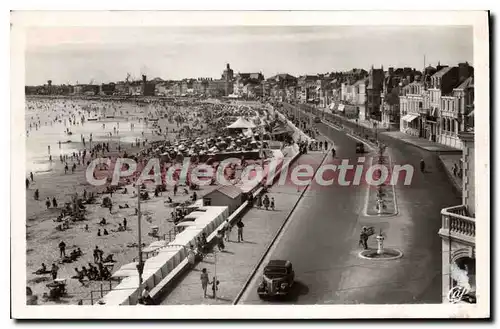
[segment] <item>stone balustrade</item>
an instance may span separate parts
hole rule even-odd
[[[442,209],[441,213],[442,217],[442,226],[439,232],[441,236],[446,238],[448,237],[459,240],[466,243],[471,244],[475,244],[475,218],[469,216],[465,205],[456,206]]]

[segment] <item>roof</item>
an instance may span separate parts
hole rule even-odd
[[[289,262],[285,260],[270,260],[266,266],[270,266],[285,267]]]
[[[451,67],[445,67],[443,68],[434,74],[433,77],[441,77],[447,73],[453,68]]]
[[[217,191],[223,194],[232,199],[236,199],[237,197],[241,196],[242,192],[243,191],[239,188],[233,185],[224,185],[220,187],[212,192],[212,193]]]
[[[473,79],[474,78],[470,77],[465,80],[458,86],[454,89],[465,89],[469,87],[474,87],[473,80]]]

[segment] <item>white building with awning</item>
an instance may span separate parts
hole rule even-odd
[[[402,120],[409,123],[418,118],[420,116],[416,114],[406,114],[406,115],[402,117]]]

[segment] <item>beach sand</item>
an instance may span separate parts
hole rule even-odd
[[[93,263],[93,249],[97,246],[104,251],[104,257],[111,253],[116,261],[112,273],[125,264],[132,262],[138,255],[138,248],[126,246],[131,243],[136,243],[138,239],[138,225],[135,210],[138,200],[132,196],[134,188],[127,185],[128,194],[112,193],[113,209],[111,213],[108,208],[101,207],[102,199],[110,194],[97,195],[96,204],[86,205],[85,221],[70,222],[70,228],[64,231],[55,230],[58,223],[54,222],[65,202],[70,202],[72,197],[76,192],[81,197],[84,189],[88,192],[97,192],[105,188],[92,186],[85,179],[85,166],[77,166],[75,173],[71,173],[71,168],[66,175],[63,166],[58,157],[54,157],[54,164],[51,171],[41,174],[35,174],[34,181],[26,191],[27,284],[38,297],[38,304],[77,304],[80,300],[86,305],[91,304],[91,295],[94,302],[101,297],[100,290],[104,289],[103,295],[112,286],[118,285],[117,281],[89,282],[86,277],[83,285],[76,279],[70,278],[76,274],[74,268],[88,267],[88,263]],[[154,197],[154,186],[148,185],[151,199],[141,203],[142,217],[142,241],[147,245],[158,239],[148,235],[151,225],[159,226],[160,236],[167,233],[174,227],[170,219],[173,208],[164,203],[169,196],[176,202],[186,202],[192,194],[183,195],[181,187],[174,198],[171,186],[158,197]],[[49,291],[45,284],[52,282],[51,273],[40,275],[33,274],[43,262],[49,271],[53,262],[59,266],[58,278],[67,279],[67,295],[57,301],[48,301],[41,296]],[[84,254],[76,262],[60,264],[58,244],[62,241],[66,242],[66,255],[79,246]],[[198,199],[218,187],[216,186],[203,186],[197,191]],[[46,209],[45,203],[46,197],[57,199],[58,209]],[[122,150],[132,154],[140,150],[128,144],[121,144]],[[127,217],[127,231],[115,232],[123,219]],[[109,155],[117,155],[117,140],[110,140],[111,151]],[[177,129],[176,125],[163,120],[159,126]],[[97,236],[97,230],[107,228],[109,236]],[[39,188],[40,196],[39,201],[34,200],[33,193]],[[152,140],[166,137],[154,136],[149,133],[145,138]],[[108,225],[102,227],[98,222],[105,217]],[[83,145],[76,143],[73,147],[83,150]],[[118,205],[129,205],[129,209],[119,209]],[[169,134],[169,139],[173,140],[176,136]],[[88,223],[88,232],[84,229]]]

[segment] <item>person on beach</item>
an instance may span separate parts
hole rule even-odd
[[[39,199],[39,191],[37,188],[34,193],[34,198],[37,202]]]
[[[97,234],[97,236],[101,236],[101,231],[102,230],[98,229]]]
[[[270,206],[273,211],[275,210],[275,202],[274,197],[272,197],[270,202]]]
[[[28,189],[30,184],[30,182],[28,178],[26,178],[26,189]]]
[[[59,269],[57,265],[54,263],[53,262],[51,269],[51,273],[53,281],[54,280],[57,278],[57,274]]]
[[[65,170],[65,174],[67,174],[68,168],[68,166],[66,162],[64,169]]]
[[[53,197],[52,202],[53,208],[57,208],[57,201],[55,197]]]
[[[46,200],[45,204],[46,204],[47,209],[49,209],[51,204],[49,197],[47,197]]]
[[[123,220],[123,228],[126,232],[127,228],[127,220],[125,217]]]
[[[34,179],[33,172],[30,172],[30,176],[31,182],[34,182]]]
[[[200,278],[201,283],[204,294],[204,298],[208,297],[207,296],[207,289],[209,282],[209,277],[206,268],[203,268],[201,273]]]
[[[66,245],[64,241],[61,241],[58,246],[59,246],[60,253],[60,257],[64,257],[66,256],[65,251]]]

